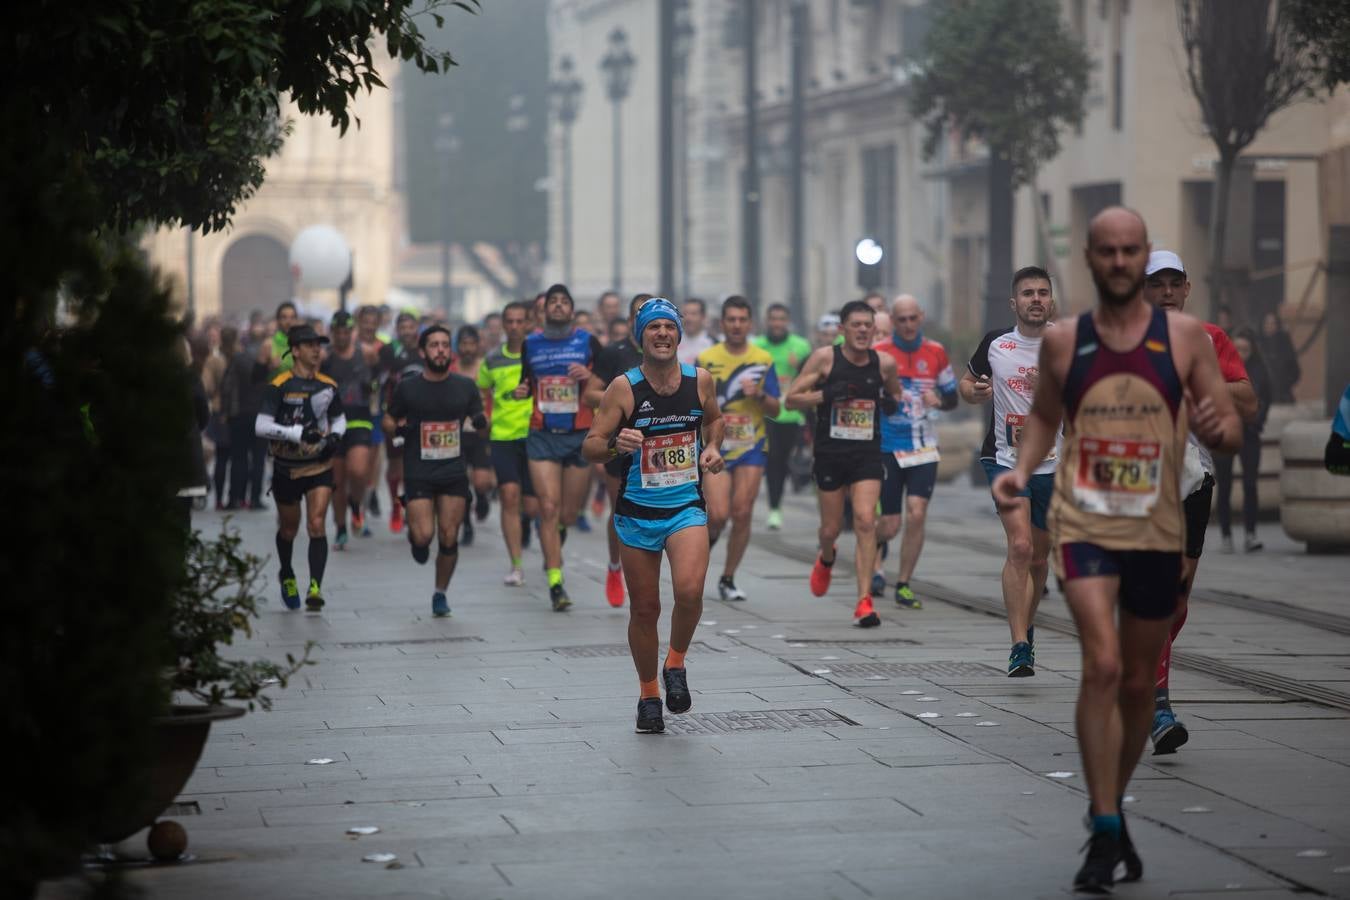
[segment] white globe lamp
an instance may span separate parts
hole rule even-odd
[[[289,261],[298,281],[310,289],[339,289],[351,273],[352,258],[351,249],[343,235],[334,227],[327,225],[316,225],[305,228],[297,235],[290,248]]]

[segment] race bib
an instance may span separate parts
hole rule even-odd
[[[442,460],[458,458],[461,454],[460,422],[422,422],[420,426],[420,459],[425,460]]]
[[[900,469],[939,462],[940,455],[937,447],[926,447],[920,449],[904,451],[893,451],[893,455]]]
[[[578,382],[569,376],[561,376],[539,376],[538,381],[538,404],[540,412],[547,414],[574,414],[578,412]]]
[[[854,399],[850,400],[837,400],[831,405],[830,437],[843,440],[872,440],[874,435],[875,409],[875,401],[870,399]]]
[[[755,430],[751,416],[747,414],[724,413],[723,418],[725,423],[724,444],[729,450],[745,450],[753,447],[756,442]]]
[[[1162,459],[1160,442],[1151,441],[1110,440],[1084,437],[1079,440],[1079,463],[1074,482],[1074,497],[1079,508],[1090,513],[1120,517],[1147,517],[1158,500],[1161,486]]]
[[[1013,458],[1017,457],[1027,417],[1021,414],[1009,413],[1005,417],[1005,438],[1010,454]],[[1056,449],[1052,446],[1044,461],[1051,461],[1056,459]]]
[[[674,434],[646,437],[641,448],[640,471],[640,480],[642,488],[663,488],[698,482],[699,475],[696,432],[685,431]]]

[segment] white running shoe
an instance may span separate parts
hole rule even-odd
[[[508,586],[518,587],[523,586],[525,582],[522,569],[514,568],[503,578],[503,583]]]

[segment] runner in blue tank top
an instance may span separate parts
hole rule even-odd
[[[616,378],[606,390],[581,451],[592,463],[627,458],[613,523],[622,545],[621,560],[631,600],[628,640],[641,685],[636,728],[639,733],[661,733],[664,729],[660,685],[657,678],[659,586],[663,550],[670,558],[674,598],[668,654],[662,669],[668,711],[679,714],[691,708],[684,658],[700,618],[709,553],[706,512],[701,485],[701,472],[718,473],[725,467],[720,452],[724,426],[716,400],[713,379],[707,371],[679,363],[676,351],[684,332],[680,314],[666,298],[652,298],[638,310],[635,336],[644,354],[642,363]]]

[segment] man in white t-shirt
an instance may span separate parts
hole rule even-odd
[[[972,357],[958,387],[961,397],[972,404],[993,401],[981,458],[991,486],[999,475],[1015,467],[1022,428],[1029,414],[1037,380],[1040,346],[1045,329],[1052,324],[1054,302],[1050,277],[1044,269],[1032,266],[1020,269],[1013,277],[1010,304],[1016,320],[1014,325],[987,333]],[[1016,507],[998,509],[1007,539],[1007,555],[1002,573],[1002,590],[1012,641],[1008,667],[1008,677],[1034,676],[1034,616],[1047,580],[1050,543],[1047,519],[1058,457],[1053,450],[1036,469]]]
[[[716,342],[706,329],[706,303],[700,298],[689,298],[683,303],[681,312],[685,328],[683,337],[677,349],[677,356],[680,363],[688,365],[696,365],[698,356],[704,351],[712,347]]]

